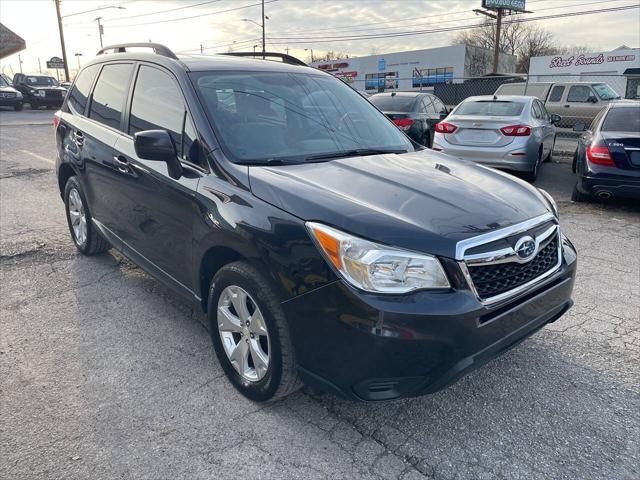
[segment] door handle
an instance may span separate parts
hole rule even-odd
[[[116,167],[120,172],[124,173],[128,173],[129,171],[130,164],[124,156],[120,155],[113,157]]]
[[[571,106],[567,104],[563,106],[565,107],[563,108],[568,108]]]

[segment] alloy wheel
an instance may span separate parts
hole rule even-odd
[[[75,188],[74,188],[69,191],[68,204],[68,210],[74,237],[78,245],[84,245],[87,237],[87,229],[85,208],[79,193]]]
[[[231,364],[242,378],[251,382],[258,382],[266,375],[269,365],[270,343],[268,331],[265,320],[258,306],[251,296],[243,289],[236,285],[230,285],[223,290],[218,300],[217,313],[217,322],[219,334],[226,354]]]

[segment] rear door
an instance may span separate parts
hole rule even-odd
[[[94,219],[120,237],[123,233],[123,219],[121,215],[122,203],[126,201],[119,194],[121,175],[117,165],[114,160],[115,154],[114,145],[118,137],[122,135],[123,112],[127,93],[133,72],[133,62],[104,63],[99,73],[90,100],[87,114],[88,120],[81,120],[73,133],[76,144],[81,146],[86,178],[88,201]]]
[[[145,64],[141,64],[133,87],[127,125],[127,135],[118,137],[115,147],[121,171],[122,196],[128,198],[122,214],[126,217],[124,239],[134,250],[163,274],[187,289],[192,290],[192,245],[194,220],[199,217],[200,211],[195,195],[198,181],[208,170],[190,115],[185,105],[184,97],[176,80],[170,72],[160,67]],[[164,129],[170,134],[185,172],[180,179],[171,179],[165,162],[145,160],[136,155],[133,135],[139,131]]]

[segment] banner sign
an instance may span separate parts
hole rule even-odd
[[[517,11],[525,11],[525,0],[482,0],[482,7],[486,9],[493,9],[491,10],[503,9]]]
[[[64,62],[61,58],[57,57],[52,57],[51,59],[46,61],[46,67],[50,69],[64,69],[65,67]]]

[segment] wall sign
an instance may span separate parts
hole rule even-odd
[[[550,68],[560,68],[574,66],[594,65],[606,63],[610,63],[635,60],[635,55],[624,55],[618,56],[606,55],[602,54],[591,56],[586,56],[583,54],[576,56],[563,57],[561,56],[553,57],[550,63]]]

